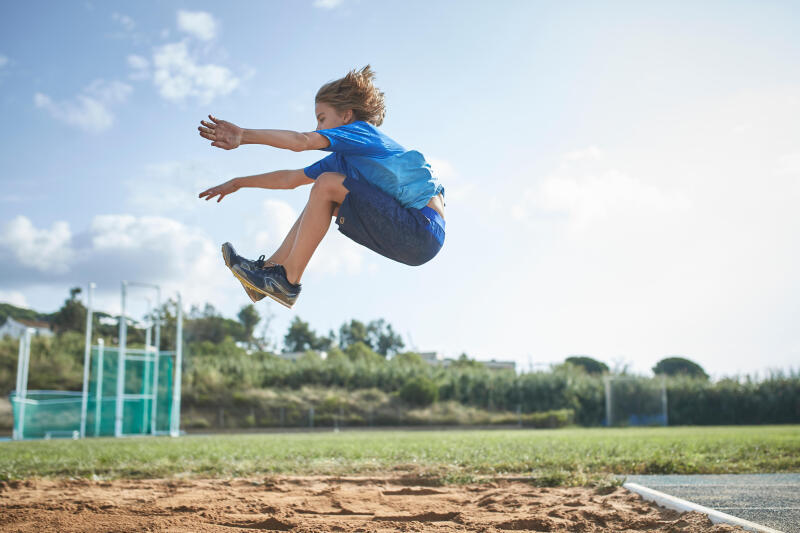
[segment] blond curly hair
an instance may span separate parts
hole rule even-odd
[[[380,126],[384,120],[385,112],[384,93],[374,86],[373,81],[376,75],[368,64],[359,71],[354,69],[350,71],[342,78],[327,83],[320,88],[316,94],[315,101],[329,104],[341,112],[352,109],[356,120],[366,121],[376,126]]]

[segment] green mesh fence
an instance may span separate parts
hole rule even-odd
[[[169,432],[172,410],[173,375],[174,363],[173,352],[161,352],[158,358],[154,352],[127,348],[122,398],[123,404],[122,433],[126,435],[139,435]],[[25,438],[77,437],[80,432],[82,393],[69,391],[28,391],[24,402],[13,393],[11,397],[15,433]],[[114,436],[116,420],[119,355],[118,348],[105,348],[101,355],[97,347],[92,347],[86,422],[86,436]],[[155,414],[155,429],[152,423]]]
[[[667,425],[666,397],[665,382],[661,379],[631,377],[609,377],[606,381],[607,406],[606,425],[615,426],[658,426]]]

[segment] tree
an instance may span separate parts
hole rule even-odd
[[[352,345],[361,342],[385,357],[396,353],[404,347],[404,343],[400,335],[395,332],[390,324],[383,319],[374,320],[365,325],[363,322],[353,319],[349,323],[345,323],[340,327],[339,338],[339,346],[343,350]]]
[[[405,346],[400,335],[395,332],[390,324],[387,323],[382,319],[371,321],[367,327],[368,337],[370,341],[369,343],[376,352],[386,357],[397,352]]]
[[[484,368],[484,365],[480,362],[470,358],[467,353],[461,353],[458,359],[457,359],[451,364],[455,368],[466,368],[470,367],[475,368]]]
[[[601,374],[609,372],[609,368],[606,364],[587,356],[571,356],[566,358],[565,362],[582,368],[589,374]]]
[[[62,306],[54,315],[52,321],[54,327],[59,334],[68,331],[83,332],[85,328],[87,308],[83,304],[78,297],[82,290],[80,287],[73,287],[70,291],[70,297],[66,300]]]
[[[344,350],[349,346],[361,341],[371,347],[372,347],[369,337],[367,326],[358,320],[352,319],[349,324],[345,323],[340,327],[339,338],[339,347]]]
[[[660,375],[666,375],[670,376],[683,375],[700,378],[706,380],[710,379],[702,367],[693,361],[680,357],[668,357],[658,362],[652,369],[655,374]]]
[[[215,309],[213,305],[207,303],[202,311],[197,306],[193,306],[190,311],[184,326],[185,334],[187,342],[196,342],[209,341],[219,345],[227,336],[231,336],[234,340],[245,341],[244,332],[244,326],[239,322],[231,319],[225,318]]]
[[[319,337],[310,327],[308,322],[304,322],[300,318],[296,316],[290,325],[289,329],[284,339],[285,350],[292,352],[298,352],[310,350],[326,350],[330,348],[333,340],[329,337]]]
[[[350,360],[354,362],[375,363],[384,363],[384,358],[372,350],[369,346],[362,342],[357,342],[347,347],[344,352]]]
[[[244,341],[250,343],[253,338],[255,328],[261,319],[259,314],[254,305],[250,304],[241,308],[241,309],[237,316],[243,327],[243,333]]]

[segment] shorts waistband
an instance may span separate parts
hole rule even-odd
[[[433,222],[437,224],[443,229],[445,229],[445,222],[439,213],[432,208],[428,206],[423,206],[420,210],[424,216]]]
[[[419,211],[432,222],[428,226],[428,231],[436,238],[440,245],[443,245],[445,230],[445,222],[441,215],[429,206],[424,206]]]

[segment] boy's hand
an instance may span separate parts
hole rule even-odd
[[[201,120],[201,125],[198,129],[201,136],[212,141],[211,145],[220,148],[227,150],[233,149],[239,146],[242,140],[243,129],[231,123],[212,116],[208,115],[210,121]]]
[[[222,184],[204,191],[199,194],[199,198],[205,197],[206,201],[207,201],[218,195],[220,196],[217,200],[218,203],[227,195],[237,191],[240,188],[237,177],[230,180]]]

